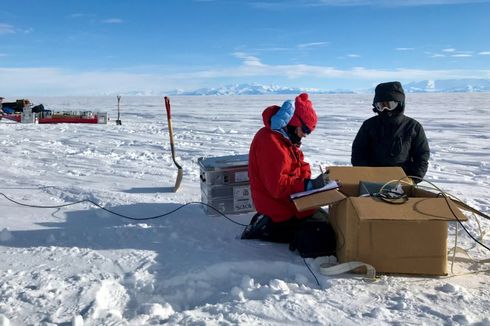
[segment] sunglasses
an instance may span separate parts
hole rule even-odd
[[[303,133],[306,133],[304,134],[309,135],[311,132],[311,130],[305,123],[298,114],[298,117],[300,121],[302,124],[301,128],[302,128]]]
[[[375,108],[379,111],[382,112],[385,110],[391,111],[395,109],[398,105],[399,103],[396,101],[385,101],[381,102],[378,102],[374,103]]]

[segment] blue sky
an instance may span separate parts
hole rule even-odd
[[[429,79],[490,78],[490,0],[417,0],[413,1],[385,0],[322,0],[270,1],[220,0],[128,1],[90,0],[80,1],[58,0],[4,0],[0,10],[0,64],[1,96],[114,94],[132,91],[150,91],[158,93],[176,89],[188,90],[240,83],[255,83],[329,90],[338,89],[367,89],[380,82],[391,80],[406,82]]]

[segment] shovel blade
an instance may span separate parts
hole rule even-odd
[[[173,192],[177,192],[181,184],[183,177],[183,169],[179,168],[178,171],[177,177],[173,191]]]

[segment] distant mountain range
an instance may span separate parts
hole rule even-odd
[[[257,84],[241,84],[229,85],[217,88],[203,88],[192,91],[182,92],[178,95],[250,95],[282,94],[298,94],[302,92],[306,92],[314,94],[327,94],[350,93],[355,93],[351,90],[344,90],[340,89],[334,90],[324,90],[312,88],[303,88],[285,87],[274,85],[267,85]]]
[[[265,85],[253,83],[254,84],[242,84],[228,85],[216,88],[203,88],[191,91],[174,90],[168,92],[136,91],[126,92],[119,95],[136,96],[152,96],[175,95],[206,96],[258,95],[287,94],[298,94],[303,92],[307,92],[311,94],[354,94],[373,93],[375,89],[355,90],[344,89],[328,90],[324,90],[312,88],[303,88],[285,87],[274,85]],[[403,85],[406,93],[444,93],[467,92],[490,92],[490,79],[451,79],[447,80],[429,80],[407,83]]]

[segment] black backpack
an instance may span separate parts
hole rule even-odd
[[[315,258],[321,256],[326,256],[335,255],[336,251],[336,238],[335,233],[330,223],[325,220],[317,220],[309,218],[301,221],[289,246],[290,251],[298,250],[299,254],[304,258]]]

